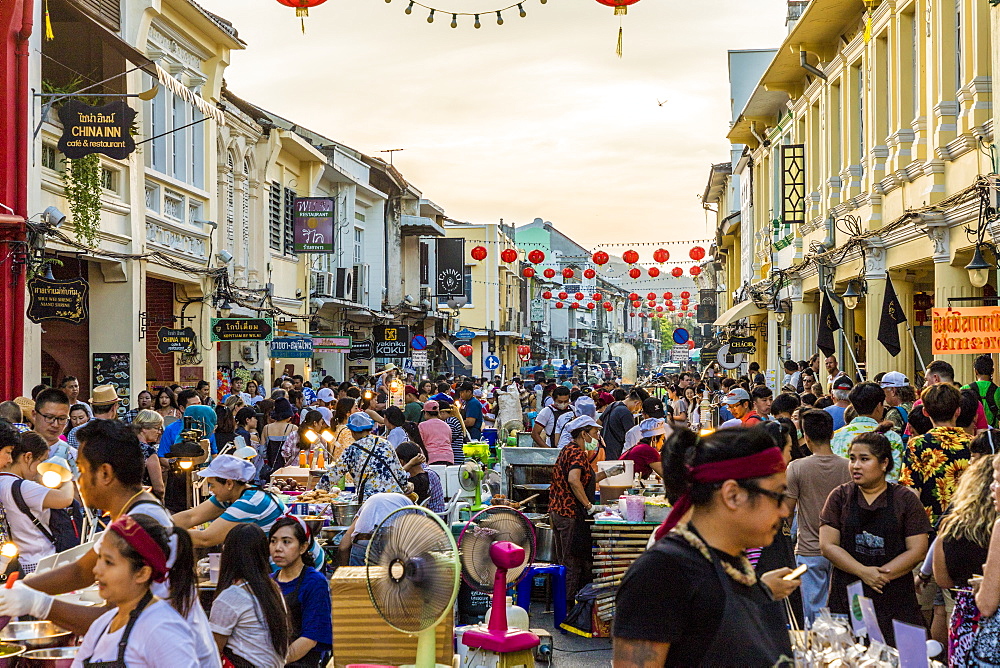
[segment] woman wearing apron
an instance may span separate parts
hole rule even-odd
[[[886,481],[886,474],[892,470],[893,462],[890,443],[881,430],[890,427],[886,425],[873,432],[862,434],[854,438],[849,451],[851,482],[839,486],[831,492],[821,513],[820,542],[822,553],[834,565],[828,606],[833,613],[848,614],[851,604],[848,600],[847,586],[859,580],[863,583],[864,596],[872,599],[883,636],[890,645],[894,645],[893,619],[923,627],[924,621],[916,595],[912,571],[924,558],[928,549],[928,533],[933,529],[919,499],[910,489]]]
[[[163,582],[169,575],[172,583],[188,587],[194,579],[192,549],[183,531],[173,532],[181,543],[173,567],[167,567],[170,536],[167,530],[146,515],[122,516],[111,525],[105,535],[94,572],[100,595],[114,608],[95,620],[84,637],[72,666],[95,668],[123,668],[138,666],[170,668],[199,665],[193,633],[185,619],[167,602],[154,596],[150,588],[154,582]]]
[[[276,521],[269,531],[271,560],[280,568],[273,574],[282,592],[291,623],[290,643],[285,665],[290,668],[315,668],[321,665],[325,656],[332,649],[331,597],[328,583],[324,576],[311,566],[312,558],[309,553],[310,539],[306,525],[299,518],[288,516]]]
[[[281,453],[287,438],[296,431],[296,426],[290,423],[290,419],[294,416],[294,411],[289,401],[284,398],[280,398],[275,401],[275,406],[270,415],[272,422],[265,426],[261,434],[261,440],[264,451],[264,463],[259,474],[261,483],[266,484],[272,473],[283,467],[283,461]]]
[[[668,495],[675,500],[671,513],[655,534],[657,542],[628,569],[619,590],[613,630],[615,668],[678,666],[759,666],[792,665],[792,656],[783,603],[778,602],[797,588],[798,581],[781,579],[791,571],[785,567],[758,577],[742,552],[749,548],[768,545],[788,512],[784,503],[785,465],[781,450],[764,430],[735,427],[717,431],[703,438],[688,430],[677,430],[666,443],[664,453],[664,481]],[[680,522],[690,512],[689,522]]]

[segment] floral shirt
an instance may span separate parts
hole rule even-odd
[[[364,477],[364,493],[365,499],[379,492],[405,493],[403,486],[409,477],[403,469],[395,452],[386,439],[370,435],[354,442],[346,448],[341,456],[328,470],[331,480],[343,478],[346,474],[350,474],[356,485]]]
[[[570,472],[574,469],[580,469],[581,482],[585,489],[594,475],[588,456],[575,442],[571,442],[561,450],[554,466],[550,490],[549,511],[564,517],[573,518],[583,514],[583,508],[573,492],[568,479]]]
[[[972,437],[963,430],[956,427],[935,427],[922,436],[911,437],[905,451],[899,477],[900,484],[910,486],[918,492],[922,503],[932,523],[935,524],[951,500],[962,472],[968,467],[971,456],[970,445]]]
[[[855,418],[849,423],[835,431],[834,435],[831,441],[831,448],[836,455],[849,459],[850,444],[857,435],[874,431],[879,423],[872,417],[860,416]],[[894,466],[892,471],[887,474],[886,479],[890,482],[896,482],[904,455],[904,449],[902,437],[894,431],[890,431],[885,434],[891,445]]]

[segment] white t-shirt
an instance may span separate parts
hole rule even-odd
[[[567,434],[563,434],[564,429],[569,422],[577,417],[577,413],[571,405],[567,411],[563,413],[557,418],[555,416],[555,407],[548,406],[540,411],[536,417],[536,424],[542,424],[544,434],[548,437],[546,440],[551,445],[553,433],[559,436],[556,440],[557,447],[563,447],[570,439],[562,438]]]
[[[124,661],[129,668],[174,668],[199,665],[195,644],[194,635],[183,618],[166,601],[158,600],[151,603],[143,610],[131,632],[124,655]],[[84,637],[71,668],[82,668],[87,658],[92,662],[117,660],[119,645],[127,625],[112,633],[106,632],[118,609],[111,609],[95,620]]]
[[[361,508],[355,521],[354,535],[358,534],[373,533],[375,528],[397,509],[413,504],[409,498],[399,493],[377,493],[367,498]]]
[[[260,668],[282,668],[285,664],[284,658],[275,652],[269,630],[262,610],[256,598],[245,583],[226,588],[213,602],[211,610],[211,632],[230,637],[226,646],[239,656],[250,661]]]
[[[0,503],[6,511],[6,516],[15,540],[19,548],[20,562],[26,566],[33,566],[43,557],[55,554],[55,549],[52,543],[34,526],[29,517],[20,511],[14,501],[12,487],[19,477],[11,474],[2,474],[0,478]],[[29,480],[24,480],[20,489],[25,502],[32,513],[44,526],[49,527],[50,510],[42,507],[44,500],[50,489]]]
[[[622,452],[622,454],[626,453],[633,447],[638,444],[642,437],[640,424],[638,424],[626,431]]]

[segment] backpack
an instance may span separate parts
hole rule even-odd
[[[558,428],[558,423],[561,417],[567,413],[571,413],[575,416],[576,412],[571,404],[569,407],[563,410],[557,410],[552,406],[548,406],[547,409],[550,410],[553,416],[552,432],[548,434],[550,446],[554,448],[558,447],[559,441],[562,433]]]
[[[991,417],[990,426],[996,429],[1000,420],[1000,406],[998,406],[998,394],[1000,394],[1000,388],[991,381],[985,389],[985,394],[978,382],[973,384],[979,397],[980,401]]]
[[[34,516],[24,499],[21,489],[24,480],[19,478],[13,482],[11,491],[14,501],[20,511],[29,518],[34,525],[54,547],[57,553],[78,546],[80,542],[80,527],[82,523],[81,508],[79,502],[75,500],[67,509],[50,509],[49,525],[47,527]]]

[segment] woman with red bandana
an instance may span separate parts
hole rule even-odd
[[[171,532],[146,515],[122,515],[111,524],[101,545],[99,558],[94,570],[100,596],[114,608],[97,619],[88,630],[73,662],[72,667],[115,668],[195,666],[199,664],[193,633],[184,617],[174,606],[195,605],[193,550],[186,532],[176,529]],[[171,603],[154,596],[150,588],[154,582],[162,583],[170,576]],[[176,552],[175,563],[168,563],[171,552]],[[174,540],[178,546],[174,551],[170,545]]]
[[[785,501],[785,462],[772,437],[762,430],[737,427],[719,430],[703,438],[688,430],[676,430],[664,447],[664,484],[675,505],[656,533],[656,543],[629,568],[619,589],[613,632],[615,668],[704,665],[755,666],[791,665],[792,655],[783,604],[776,602],[788,596],[799,584],[781,579],[792,570],[785,567],[758,577],[744,555],[746,549],[770,544],[787,512]]]

